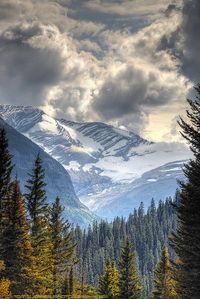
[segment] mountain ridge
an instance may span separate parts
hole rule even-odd
[[[71,179],[67,171],[55,160],[29,139],[17,131],[0,118],[0,127],[5,129],[9,143],[9,148],[11,153],[13,157],[13,163],[15,166],[13,173],[13,177],[16,172],[20,180],[20,184],[23,192],[25,191],[24,187],[27,179],[27,174],[30,173],[33,167],[35,157],[39,153],[42,159],[45,172],[45,181],[47,184],[47,199],[50,204],[55,200],[56,196],[59,196],[62,204],[65,209],[64,214],[65,218],[69,219],[70,222],[77,223],[84,226],[93,221],[95,217],[84,204],[80,202],[75,192],[72,184]]]
[[[141,187],[147,185],[140,180],[144,179],[143,175],[168,163],[179,161],[183,162],[191,157],[190,151],[184,144],[161,142],[157,143],[151,142],[142,138],[133,132],[126,131],[100,122],[76,122],[69,120],[59,119],[55,119],[49,116],[37,108],[20,106],[0,105],[0,113],[6,122],[12,125],[39,146],[46,152],[60,163],[70,174],[76,192],[82,202],[88,206],[99,215],[105,214],[106,218],[108,210],[99,211],[94,208],[103,195],[104,201],[110,202],[110,193],[123,189],[127,190],[139,180]],[[163,188],[170,190],[164,194],[167,196],[173,195],[172,189],[167,187],[169,184],[169,178],[165,177],[166,184]],[[178,170],[176,177],[173,169],[171,176],[173,179],[173,186],[177,185],[176,180],[180,174]],[[122,191],[118,200],[123,206],[123,200],[127,198]],[[134,208],[134,201],[130,200],[130,209]],[[93,202],[93,197],[97,200],[93,207],[89,203]],[[141,188],[141,199],[143,201]],[[137,199],[135,203],[137,206]],[[176,188],[174,187],[174,193]],[[146,196],[144,196],[147,202]]]

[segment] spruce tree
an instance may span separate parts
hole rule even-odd
[[[114,298],[118,297],[119,293],[119,274],[115,264],[114,261],[108,261],[106,265],[105,274],[100,278],[99,283],[99,292],[103,295],[104,295],[108,298]]]
[[[72,295],[73,295],[74,289],[74,271],[73,264],[70,269],[69,276],[69,294]]]
[[[4,274],[6,278],[10,280],[11,286],[11,290],[13,294],[19,295],[28,294],[32,294],[32,278],[33,255],[32,257],[33,250],[31,245],[31,241],[29,233],[29,229],[25,211],[24,202],[20,190],[19,184],[17,180],[13,183],[12,192],[9,203],[8,210],[9,220],[6,227],[3,231],[2,246],[2,255],[5,266]]]
[[[125,242],[122,248],[119,266],[120,269],[119,274],[119,282],[120,294],[120,298],[127,299],[136,299],[141,298],[141,289],[140,280],[138,272],[135,254],[133,250],[132,249],[131,243],[129,238],[126,238]]]
[[[52,252],[52,263],[53,285],[53,293],[54,295],[62,293],[62,289],[63,277],[72,261],[72,256],[74,252],[74,245],[72,239],[71,234],[69,230],[70,226],[68,222],[63,220],[62,215],[63,209],[60,203],[60,199],[57,197],[51,208],[50,213],[50,228],[51,232]]]
[[[42,165],[42,161],[38,153],[34,163],[34,167],[31,174],[29,174],[29,178],[25,187],[26,187],[28,191],[25,195],[26,205],[27,208],[30,226],[30,232],[32,240],[33,253],[36,260],[36,265],[34,270],[35,276],[35,294],[50,294],[52,291],[52,263],[51,265],[52,257],[52,246],[50,233],[49,220],[49,210],[47,202],[46,193],[46,189],[45,191],[46,184],[44,181],[45,177],[45,173]]]
[[[5,129],[0,128],[0,237],[1,239],[1,234],[4,226],[6,226],[7,217],[7,213],[6,211],[9,199],[9,195],[11,188],[11,175],[13,168],[12,161],[12,157],[9,151],[8,144],[8,138],[7,140]]]
[[[155,277],[154,284],[155,282],[155,287],[152,293],[152,299],[170,299],[177,298],[176,288],[176,284],[174,279],[173,277],[173,273],[172,266],[170,262],[168,251],[167,247],[164,247],[162,251],[161,256],[160,262],[159,262],[155,271]]]
[[[187,112],[188,122],[187,122],[181,118],[179,123],[182,129],[182,134],[189,144],[194,156],[194,157],[189,163],[185,165],[184,171],[186,178],[186,182],[181,182],[181,189],[179,202],[177,206],[178,228],[176,233],[172,239],[172,244],[179,259],[179,262],[177,268],[177,280],[179,285],[178,292],[182,299],[187,299],[189,298],[196,299],[200,298],[200,84],[196,88],[197,95],[195,101],[188,100],[190,108]]]
[[[10,281],[8,279],[2,278],[0,280],[0,298],[3,299],[11,299],[10,285]],[[4,276],[2,275],[1,275],[2,273],[5,269],[5,265],[3,261],[0,261],[0,272],[0,276]]]
[[[47,200],[46,195],[46,189],[45,191],[46,183],[44,182],[45,176],[45,172],[42,165],[42,161],[39,154],[36,157],[34,164],[34,167],[31,174],[29,174],[29,178],[25,187],[29,191],[25,194],[26,204],[30,220],[31,232],[32,235],[35,236],[41,235],[41,231],[43,230],[43,224],[42,226],[43,219],[47,216],[48,208]]]

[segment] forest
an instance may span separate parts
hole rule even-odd
[[[199,182],[200,176],[200,85],[196,87],[197,96],[196,101],[188,101],[189,108],[187,112],[188,121],[180,119],[179,124],[182,130],[182,134],[189,144],[195,157],[184,166],[185,182],[180,182],[180,188],[173,199],[169,198],[162,200],[157,206],[153,199],[149,208],[145,210],[143,204],[132,212],[127,219],[118,217],[110,223],[104,220],[96,221],[85,229],[72,225],[67,221],[63,219],[63,208],[58,197],[49,206],[46,191],[45,174],[39,152],[33,163],[33,170],[27,174],[26,193],[22,194],[18,177],[13,180],[14,169],[5,130],[0,130],[0,299],[21,298],[44,298],[93,297],[131,299],[141,299],[145,298],[158,299],[187,298],[200,299],[200,239],[199,235],[200,225],[200,212],[199,208],[200,188]]]

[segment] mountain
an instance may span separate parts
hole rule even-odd
[[[0,127],[5,129],[6,131],[9,142],[9,149],[13,156],[13,162],[15,166],[13,173],[14,177],[16,173],[20,179],[22,190],[24,193],[24,186],[26,182],[27,178],[27,173],[30,173],[33,167],[34,159],[39,152],[43,161],[43,165],[45,170],[45,181],[48,185],[47,190],[47,197],[50,204],[55,200],[56,196],[59,196],[64,207],[64,216],[72,222],[74,223],[78,223],[83,226],[86,225],[94,219],[93,215],[79,200],[76,195],[68,172],[64,169],[62,165],[41,149],[41,148],[26,137],[14,129],[6,123],[0,118]]]
[[[62,119],[55,119],[47,115],[41,110],[31,107],[27,107],[3,105],[0,108],[0,113],[6,122],[13,126],[16,130],[25,135],[60,163],[70,173],[75,190],[81,201],[87,205],[93,211],[99,215],[110,218],[117,215],[126,215],[143,200],[147,205],[155,194],[157,200],[166,196],[173,195],[177,187],[176,179],[182,177],[181,165],[192,156],[186,145],[179,143],[169,143],[165,142],[155,143],[147,141],[136,134],[128,131],[119,129],[112,126],[99,122],[79,123]],[[170,162],[173,169],[169,175],[163,176],[162,168],[167,168]],[[156,182],[154,178],[150,181],[145,178],[154,173],[156,176]],[[178,163],[179,167],[174,166]]]
[[[177,180],[184,180],[182,168],[183,163],[187,161],[187,160],[183,161],[177,161],[165,164],[160,167],[151,170],[144,173],[140,178],[129,184],[117,185],[115,187],[111,188],[106,191],[93,196],[86,196],[81,199],[94,213],[98,213],[99,217],[105,218],[105,214],[108,220],[112,220],[115,216],[122,215],[128,217],[130,213],[134,208],[139,207],[140,203],[143,202],[145,210],[149,205],[151,200],[153,197],[156,203],[170,196],[174,196],[175,192],[178,187]]]

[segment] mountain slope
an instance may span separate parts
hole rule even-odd
[[[0,121],[0,128],[4,127],[6,131],[9,142],[9,147],[11,152],[13,156],[13,160],[15,167],[13,175],[17,174],[21,181],[22,191],[24,191],[24,186],[27,179],[27,174],[31,171],[35,157],[39,151],[41,158],[42,158],[46,176],[45,177],[45,181],[48,185],[47,190],[47,196],[49,203],[53,202],[56,196],[60,196],[62,204],[65,208],[64,213],[65,217],[69,219],[71,222],[78,223],[82,225],[86,224],[91,221],[93,217],[89,210],[80,202],[76,195],[69,175],[65,169],[56,161],[30,140],[5,123],[1,118]]]
[[[139,179],[137,179],[132,183],[124,185],[118,185],[113,188],[111,188],[105,192],[100,193],[94,196],[86,196],[82,198],[83,202],[95,213],[98,213],[99,216],[110,220],[117,216],[124,216],[128,217],[130,213],[135,208],[139,206],[142,201],[146,209],[149,205],[153,197],[156,203],[160,202],[159,201],[171,196],[173,197],[178,186],[177,180],[184,180],[184,174],[183,176],[182,166],[185,161],[176,161],[174,162],[168,163],[157,168],[144,173]]]
[[[131,132],[125,131],[106,124],[97,122],[89,123],[79,123],[62,119],[60,120],[50,117],[40,110],[32,107],[10,106],[2,105],[0,108],[0,113],[6,122],[10,124],[38,145],[64,166],[70,174],[76,192],[82,202],[88,206],[99,215],[109,217],[115,216],[117,211],[125,215],[138,205],[138,201],[145,201],[148,203],[153,195],[145,196],[147,193],[147,185],[142,182],[145,174],[155,170],[165,165],[179,161],[180,165],[192,155],[185,145],[178,143],[166,143],[168,142],[156,143],[150,142]],[[176,178],[182,175],[176,168],[171,178],[162,176],[158,170],[157,185],[157,194],[164,195],[173,195],[177,187]],[[128,196],[130,188],[135,189],[131,196]],[[120,204],[122,206],[119,210],[115,207]],[[136,183],[141,186],[136,188]],[[170,191],[164,193],[162,190]],[[151,190],[151,183],[148,188]]]

